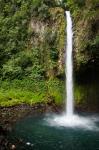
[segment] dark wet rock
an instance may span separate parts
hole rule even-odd
[[[9,144],[7,137],[7,135],[8,131],[4,128],[1,126],[0,127],[0,150],[8,150]]]
[[[7,135],[7,131],[5,129],[4,130],[2,126],[0,126],[0,136],[3,135]]]

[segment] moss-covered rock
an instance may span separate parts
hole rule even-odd
[[[34,16],[31,20],[30,27],[29,31],[33,33],[31,37],[30,43],[31,47],[38,47],[42,54],[41,53],[42,57],[39,59],[43,59],[41,60],[44,64],[45,69],[46,73],[46,76],[49,77],[55,77],[58,73],[58,75],[64,72],[63,63],[63,57],[65,41],[65,25],[64,14],[64,10],[60,7],[49,7],[48,12],[49,10],[50,18],[49,18],[45,20],[39,20],[39,18],[35,18]]]
[[[94,72],[96,75],[98,71],[99,73],[99,63],[98,65],[99,57],[99,45],[98,41],[99,37],[99,16],[98,1],[94,2],[90,0],[91,1],[86,1],[85,6],[82,8],[78,8],[80,9],[82,9],[77,12],[76,16],[75,14],[73,14],[74,20],[74,54],[75,66],[75,70],[78,74],[79,77],[79,73],[84,75],[85,72],[85,77],[86,75],[87,77],[86,72],[88,73],[89,71],[89,74],[93,72]]]

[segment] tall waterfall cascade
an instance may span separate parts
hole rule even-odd
[[[67,26],[66,28],[67,32],[67,39],[66,46],[67,44],[66,49],[66,54],[65,65],[66,63],[65,67],[66,83],[66,96],[67,94],[66,99],[66,115],[73,115],[74,108],[73,95],[73,65],[72,52],[73,48],[72,47],[73,43],[72,45],[73,41],[72,39],[73,35],[72,26],[72,21],[70,13],[70,11],[66,11],[65,14],[66,12]]]

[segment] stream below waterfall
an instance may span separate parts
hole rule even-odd
[[[98,150],[99,148],[99,119],[97,116],[99,115],[95,115],[82,113],[81,116],[87,118],[89,118],[93,122],[94,120],[93,128],[89,129],[86,127],[72,127],[66,126],[68,127],[63,126],[59,126],[55,124],[51,125],[48,121],[52,116],[56,116],[55,114],[41,115],[30,115],[16,122],[13,126],[12,130],[9,134],[9,141],[11,141],[15,146],[16,144],[16,149],[21,150]],[[52,122],[54,121],[52,120],[51,120]]]

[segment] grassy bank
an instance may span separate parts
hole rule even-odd
[[[58,80],[58,79],[51,80],[47,81],[41,81],[27,80],[25,79],[23,80],[3,81],[0,82],[1,87],[0,88],[0,106],[6,107],[8,106],[12,106],[24,103],[32,105],[36,103],[46,103],[50,100],[56,101],[54,102],[59,105],[62,101],[63,100],[64,92],[63,82]]]

